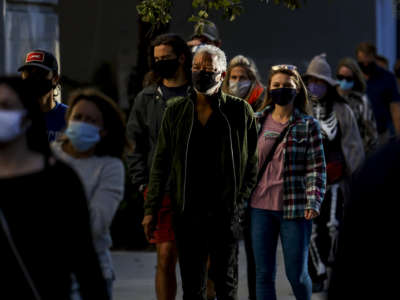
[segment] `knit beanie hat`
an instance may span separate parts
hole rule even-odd
[[[332,78],[332,73],[331,68],[326,59],[327,54],[323,53],[314,57],[311,61],[304,76],[305,79],[310,76],[323,80],[330,84],[331,86],[335,86],[338,84],[336,80]]]

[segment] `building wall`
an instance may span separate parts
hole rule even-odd
[[[292,63],[298,65],[301,70],[305,70],[308,63],[314,55],[324,52],[328,54],[328,60],[334,67],[340,58],[347,56],[354,56],[355,48],[360,41],[368,41],[375,42],[375,0],[307,0],[307,5],[296,11],[292,11],[282,6],[268,5],[263,2],[253,0],[246,2],[246,9],[242,16],[233,22],[223,21],[216,19],[216,24],[220,30],[220,34],[223,41],[222,47],[228,55],[228,59],[238,54],[244,54],[253,58],[256,62],[261,74],[265,79],[269,65],[284,63]],[[191,31],[179,20],[172,23],[171,30],[183,33],[185,37],[190,35]],[[178,10],[185,12],[180,15],[187,15],[187,8]]]
[[[125,81],[131,68],[136,62],[137,30],[137,18],[136,7],[137,1],[115,0],[111,1],[105,0],[89,0],[81,1],[61,0],[59,6],[62,73],[66,78],[66,85],[69,90],[79,83],[93,83],[99,77],[94,74],[101,72],[106,73],[109,67],[111,72],[108,85],[114,85],[118,87],[119,92],[118,96],[122,102],[126,101],[125,88]],[[109,96],[114,96],[111,91]]]
[[[375,0],[308,0],[306,6],[296,11],[291,11],[286,8],[256,0],[245,0],[245,13],[234,22],[224,21],[219,18],[215,18],[223,42],[222,47],[230,58],[238,54],[248,55],[256,61],[262,77],[266,79],[268,67],[278,63],[293,63],[298,65],[301,71],[304,71],[308,63],[314,55],[324,52],[328,54],[328,61],[334,66],[341,57],[354,55],[354,49],[358,43],[365,40],[375,42]],[[75,81],[92,82],[95,71],[104,63],[110,63],[120,90],[120,97],[124,98],[123,90],[127,75],[131,67],[136,64],[137,24],[136,1],[116,0],[111,1],[101,0],[91,0],[79,1],[61,0],[59,7],[62,73]],[[171,30],[187,38],[191,35],[193,24],[188,24],[187,19],[191,14],[191,1],[176,1]]]
[[[58,16],[56,12],[57,4],[58,0],[21,0],[17,1],[5,0],[0,0],[0,10],[2,13],[0,16],[0,74],[14,75],[18,74],[17,70],[23,62],[27,51],[34,49],[42,49],[52,52],[59,60],[59,39]]]

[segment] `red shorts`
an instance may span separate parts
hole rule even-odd
[[[172,214],[171,201],[170,196],[166,194],[163,198],[161,208],[158,213],[156,228],[153,234],[153,239],[150,240],[150,243],[156,244],[175,240],[175,237],[172,224]],[[147,191],[147,187],[144,193],[144,198],[146,201]]]

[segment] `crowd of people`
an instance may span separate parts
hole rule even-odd
[[[327,290],[333,268],[331,299],[344,299],[340,288],[350,283],[341,279],[352,253],[346,243],[351,243],[358,225],[347,220],[358,217],[354,207],[365,193],[361,190],[362,180],[371,181],[366,174],[379,159],[380,148],[395,143],[382,153],[396,157],[398,147],[396,137],[400,132],[400,98],[395,75],[385,69],[374,45],[364,42],[357,47],[355,58],[345,57],[339,61],[334,75],[325,53],[312,57],[304,75],[294,64],[277,64],[269,68],[268,80],[263,84],[255,63],[250,57],[240,54],[227,61],[216,26],[211,22],[199,22],[189,41],[173,33],[161,34],[150,45],[150,71],[143,80],[143,89],[134,100],[127,121],[115,101],[97,90],[89,88],[77,90],[70,95],[67,105],[56,101],[60,75],[57,61],[51,53],[41,50],[29,51],[20,69],[21,77],[0,77],[0,185],[5,192],[0,203],[1,282],[6,283],[4,293],[18,299],[112,299],[114,275],[110,250],[112,244],[110,226],[124,195],[125,169],[132,184],[144,197],[144,217],[142,223],[147,240],[155,245],[157,254],[155,288],[157,300],[175,300],[177,292],[176,266],[179,262],[184,300],[236,300],[238,287],[238,242],[244,238],[247,263],[247,280],[249,300],[276,299],[275,281],[277,269],[276,255],[279,238],[282,245],[286,274],[296,299],[310,300],[312,293]],[[363,165],[367,157],[372,157],[372,163]],[[378,194],[380,186],[369,188]],[[396,65],[396,76],[400,74],[400,65]]]

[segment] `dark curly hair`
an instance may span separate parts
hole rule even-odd
[[[192,53],[190,49],[185,40],[182,39],[179,35],[172,33],[168,33],[157,36],[152,42],[150,46],[148,56],[149,64],[151,71],[147,73],[144,82],[144,86],[147,86],[151,84],[157,83],[157,84],[161,83],[162,78],[153,71],[155,61],[154,58],[154,49],[156,46],[165,45],[171,46],[175,55],[179,57],[183,54],[185,58],[184,67],[185,76],[189,83],[191,82]]]

